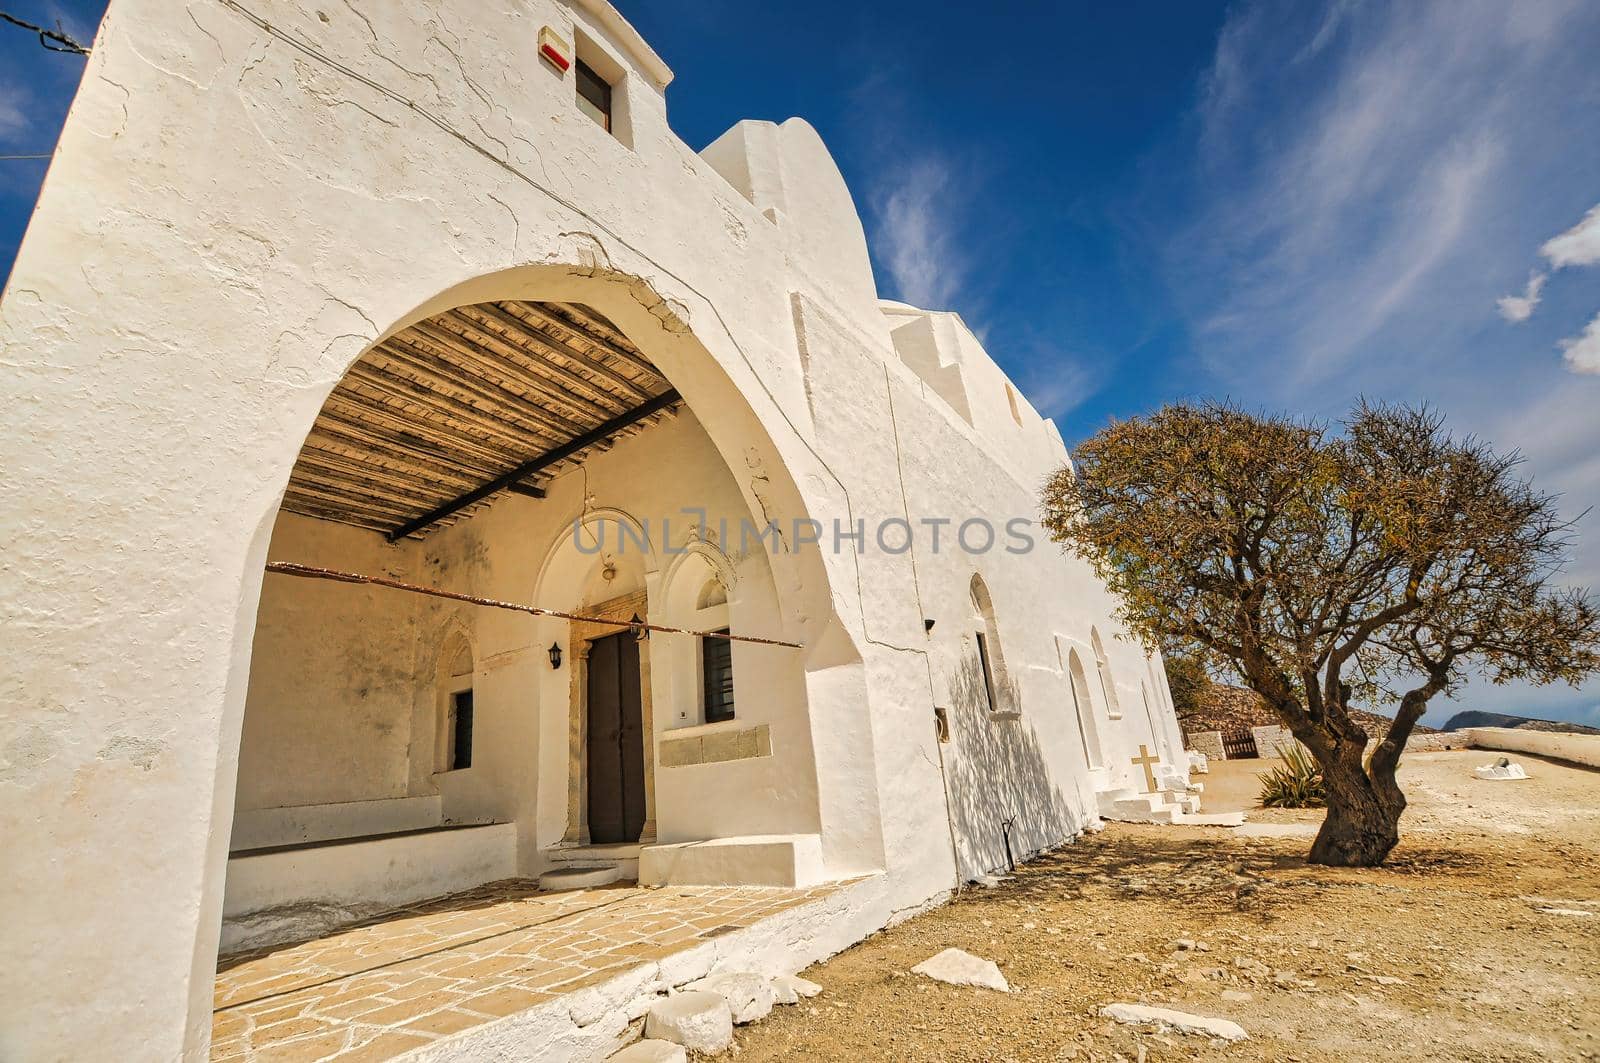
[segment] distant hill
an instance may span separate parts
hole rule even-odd
[[[1214,731],[1233,732],[1259,726],[1271,726],[1281,724],[1276,714],[1263,698],[1249,689],[1215,682],[1200,698],[1193,711],[1179,713],[1179,723],[1186,734]],[[1358,709],[1350,709],[1350,715],[1367,730],[1370,737],[1377,741],[1386,735],[1392,722],[1390,717]],[[1414,734],[1432,733],[1433,729],[1419,724],[1413,730]]]
[[[1495,727],[1554,732],[1590,734],[1600,734],[1600,728],[1573,723],[1536,719],[1504,714],[1470,710],[1456,713],[1444,725],[1444,731],[1456,731],[1472,727]]]

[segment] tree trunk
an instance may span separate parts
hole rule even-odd
[[[1327,799],[1327,815],[1311,849],[1308,859],[1310,863],[1337,866],[1370,867],[1380,865],[1398,842],[1398,819],[1404,807],[1404,800],[1390,778],[1392,794],[1388,794],[1368,776],[1362,764],[1361,749],[1346,748],[1322,765]]]

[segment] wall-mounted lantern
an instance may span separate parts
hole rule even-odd
[[[649,630],[643,626],[645,622],[636,611],[630,619],[631,630],[637,641],[645,641],[649,636]]]
[[[548,651],[548,655],[552,669],[559,670],[562,660],[562,650],[559,642],[553,642]]]

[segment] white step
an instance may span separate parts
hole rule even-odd
[[[1118,800],[1110,804],[1110,809],[1102,808],[1102,816],[1120,822],[1147,823],[1172,823],[1175,809],[1169,806],[1165,806],[1140,798]]]
[[[1242,826],[1245,821],[1245,813],[1241,811],[1215,813],[1181,812],[1174,814],[1172,822],[1185,825],[1233,827]]]

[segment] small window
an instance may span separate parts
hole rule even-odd
[[[612,86],[581,58],[575,62],[577,100],[579,108],[607,131],[612,132]]]
[[[473,691],[468,689],[453,693],[451,707],[451,744],[450,771],[470,768],[472,761],[473,711]]]
[[[702,647],[704,720],[708,723],[733,719],[735,714],[732,661],[732,641],[726,638],[702,637]],[[730,629],[723,629],[713,634],[727,635]]]
[[[985,632],[975,632],[977,649],[981,667],[985,698],[990,711],[994,711],[997,706],[993,672]]]

